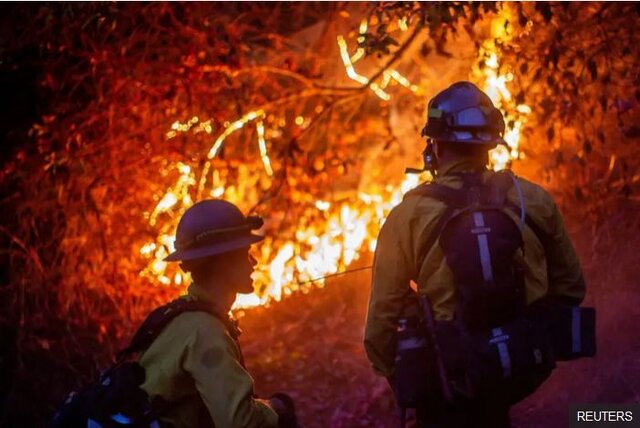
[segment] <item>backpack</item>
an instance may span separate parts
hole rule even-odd
[[[459,393],[470,398],[482,397],[507,404],[513,404],[530,394],[548,377],[555,366],[554,354],[548,337],[527,314],[523,267],[514,262],[517,251],[524,251],[522,232],[526,218],[523,210],[519,209],[520,223],[508,213],[506,194],[516,179],[508,171],[493,174],[484,184],[480,173],[460,173],[463,183],[461,190],[434,183],[424,185],[409,192],[407,196],[428,196],[444,203],[446,208],[425,244],[421,261],[437,242],[452,273],[457,292],[457,304],[454,310],[454,321],[442,321],[435,324],[435,338],[452,387]]]
[[[119,427],[138,428],[159,428],[163,426],[158,417],[158,406],[150,402],[148,395],[140,386],[144,383],[145,377],[144,368],[137,362],[137,357],[147,349],[170,322],[181,313],[192,311],[202,311],[210,313],[225,323],[230,334],[235,338],[240,333],[236,325],[226,316],[215,311],[210,307],[201,302],[187,298],[179,298],[152,311],[137,330],[128,347],[119,352],[114,363],[100,375],[98,381],[70,394],[54,418],[52,428],[115,428]]]

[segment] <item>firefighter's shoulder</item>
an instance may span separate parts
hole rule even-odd
[[[205,337],[207,341],[225,342],[228,335],[227,327],[223,321],[218,317],[206,311],[191,311],[182,313],[169,323],[162,333],[162,336],[168,337],[170,342],[176,343],[185,342],[190,343],[201,340]]]
[[[522,177],[518,176],[516,178],[519,187],[513,186],[508,193],[509,199],[516,201],[519,199],[518,191],[521,192],[528,210],[539,211],[538,214],[546,217],[552,215],[555,209],[555,202],[553,197],[549,191],[539,184]]]

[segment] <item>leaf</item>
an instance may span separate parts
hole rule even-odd
[[[552,126],[547,129],[546,134],[548,141],[551,142],[555,136],[555,131],[553,127],[554,126]]]
[[[397,46],[399,46],[399,42],[393,38],[389,36],[385,39],[385,40],[387,44]]]
[[[625,137],[635,139],[640,138],[640,126],[633,125],[633,126],[623,128],[622,132]]]
[[[553,16],[553,13],[550,4],[545,2],[537,2],[535,8],[543,17],[547,24],[548,23],[550,22]]]
[[[554,75],[549,75],[546,80],[547,84],[551,89],[555,89],[557,87],[557,83],[554,77]]]
[[[552,46],[549,53],[546,58],[547,59],[547,63],[551,63],[556,67],[558,63],[559,59],[559,50],[554,46]]]
[[[587,64],[588,69],[591,75],[592,80],[596,80],[598,76],[597,64],[596,63],[593,59],[590,59]]]
[[[608,101],[606,95],[603,94],[599,99],[599,102],[602,109],[606,111],[608,106]]]
[[[519,25],[523,28],[525,27],[528,21],[528,18],[524,15],[523,10],[522,3],[517,1],[516,8],[517,6],[518,20]]]

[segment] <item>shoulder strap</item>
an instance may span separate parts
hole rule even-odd
[[[469,204],[469,194],[464,188],[460,189],[456,189],[436,183],[426,183],[413,189],[405,194],[405,198],[417,196],[420,197],[430,197],[444,203],[446,208],[443,213],[438,219],[433,229],[420,249],[417,260],[418,264],[421,264],[428,253],[435,244],[443,229],[448,220],[452,217],[457,210],[462,209]]]
[[[481,204],[496,207],[505,207],[507,192],[513,184],[510,171],[494,173],[483,185],[481,178],[481,173],[474,172],[470,173],[453,173],[463,180],[462,188],[456,189],[437,183],[426,183],[408,192],[404,197],[421,196],[431,197],[444,203],[446,208],[423,245],[419,261],[422,262],[430,250],[435,244],[447,223],[456,213],[475,204]]]
[[[434,182],[424,184],[406,193],[404,198],[415,196],[425,196],[438,200],[455,209],[463,209],[475,204],[503,205],[506,198],[506,194],[512,183],[508,173],[496,173],[489,178],[486,183],[482,183],[482,173],[474,172],[466,172],[464,173],[451,173],[463,180],[463,186],[459,189],[457,189]]]
[[[185,298],[178,298],[165,305],[158,307],[149,314],[135,333],[129,345],[117,354],[116,361],[121,361],[137,353],[143,352],[150,346],[169,323],[179,315],[185,312],[200,311],[209,313],[224,323],[230,335],[235,339],[239,336],[240,331],[236,323],[225,314],[220,313],[208,305],[193,299]]]
[[[484,186],[483,191],[484,202],[490,205],[498,207],[503,207],[505,204],[507,193],[514,183],[510,171],[501,171],[491,175],[488,179]]]
[[[446,205],[458,208],[462,208],[466,206],[468,202],[468,193],[466,189],[456,189],[440,184],[431,182],[433,183],[426,183],[415,188],[405,194],[404,198],[417,196],[424,197],[430,197],[442,202]]]

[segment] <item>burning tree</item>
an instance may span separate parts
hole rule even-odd
[[[13,149],[3,163],[0,181],[5,191],[2,233],[3,261],[11,272],[3,291],[3,323],[16,330],[21,382],[37,377],[26,369],[39,360],[59,370],[61,389],[69,389],[72,383],[61,378],[74,371],[80,383],[102,366],[152,306],[182,292],[188,279],[161,259],[172,250],[175,224],[185,209],[201,198],[222,197],[265,217],[265,243],[259,249],[255,294],[236,301],[238,307],[263,305],[295,292],[307,293],[327,275],[338,273],[375,246],[375,237],[387,213],[422,177],[402,177],[404,166],[419,164],[420,134],[426,97],[457,79],[470,79],[486,90],[507,116],[507,145],[491,154],[495,169],[515,165],[525,173],[543,175],[565,199],[598,216],[606,198],[590,199],[596,193],[612,198],[637,198],[638,169],[632,141],[638,137],[638,45],[633,28],[639,18],[637,6],[593,3],[583,8],[565,4],[390,3],[375,4],[201,3],[5,5],[2,66],[9,74],[31,69],[41,107],[25,141]],[[578,177],[570,186],[563,183],[565,177]],[[48,392],[59,399],[60,389]]]

